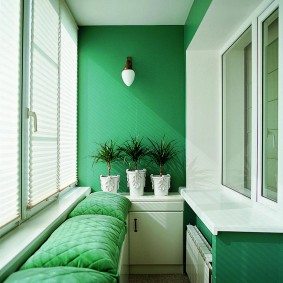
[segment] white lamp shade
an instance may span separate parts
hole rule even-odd
[[[124,82],[127,86],[129,86],[133,83],[135,76],[135,72],[131,69],[126,69],[122,71],[122,78]]]

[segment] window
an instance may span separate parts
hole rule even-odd
[[[20,108],[21,98],[21,54],[22,50],[21,33],[21,17],[22,9],[20,0],[10,1],[1,1],[0,10],[0,228],[19,220],[20,218],[20,186],[21,182],[20,167],[20,158],[21,154],[20,147],[20,140],[21,134],[20,121],[21,113]]]
[[[250,26],[223,55],[222,61],[223,65],[223,151],[222,184],[249,197],[251,196],[251,141],[252,85],[252,43],[251,28]]]
[[[29,68],[30,72],[29,91],[29,104],[28,108],[30,113],[35,113],[36,117],[30,116],[29,123],[29,146],[28,151],[29,169],[28,171],[29,177],[28,181],[29,189],[27,193],[28,209],[33,207],[47,198],[57,193],[58,189],[58,178],[57,174],[58,170],[58,130],[59,114],[58,110],[59,102],[59,40],[59,1],[40,0],[42,1],[31,1],[31,16],[30,63]]]
[[[281,6],[280,1],[274,1],[261,14],[254,17],[252,29],[254,33],[252,43],[251,26],[222,54],[222,65],[223,75],[222,80],[223,88],[223,104],[222,113],[223,117],[222,138],[222,184],[251,198],[254,202],[258,202],[276,210],[282,210],[283,198],[283,156],[283,143],[282,128],[283,102],[282,98],[283,82],[279,79],[280,66],[283,66],[282,45],[280,38],[283,34],[283,24],[279,18]]]
[[[278,8],[261,21],[260,20],[261,30],[260,28],[262,45],[261,52],[261,67],[260,71],[261,79],[261,126],[262,130],[261,141],[261,151],[262,155],[261,160],[261,196],[265,199],[269,200],[273,202],[278,202],[278,141],[279,132],[278,121],[279,110],[278,106],[279,100],[278,77],[279,65],[278,46],[279,42],[278,37],[279,33],[278,18]]]
[[[275,10],[262,24],[262,92],[262,156],[262,196],[273,201],[277,202],[278,180],[278,68],[278,10]]]
[[[77,84],[77,26],[63,0],[35,0],[25,1],[22,8],[22,1],[2,0],[0,7],[1,36],[0,45],[0,130],[0,236],[4,233],[52,201],[56,199],[60,191],[70,186],[74,186],[77,182],[76,161],[76,140],[77,126],[76,122]],[[24,40],[22,44],[22,33]]]
[[[76,160],[77,152],[77,76],[77,26],[65,4],[64,5],[65,8],[61,10],[61,41],[60,64],[60,114],[59,118],[60,122],[59,127],[59,145],[60,149],[59,172],[59,189],[60,191],[64,189],[72,183],[77,183],[77,164]]]

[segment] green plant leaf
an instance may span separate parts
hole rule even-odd
[[[94,164],[99,162],[103,162],[106,164],[108,171],[108,175],[110,175],[111,167],[112,167],[112,163],[119,160],[120,158],[120,152],[115,142],[111,139],[104,143],[98,144],[99,148],[97,150],[91,157],[93,160],[92,166],[93,165],[94,167]]]
[[[163,169],[164,165],[176,158],[178,152],[176,148],[176,142],[175,140],[167,141],[164,135],[163,137],[160,141],[152,140],[149,137],[148,139],[151,145],[151,147],[149,151],[149,155],[152,161],[158,165],[160,169],[160,175],[164,174],[163,173]]]
[[[131,139],[124,142],[122,146],[119,147],[119,151],[121,152],[121,155],[125,162],[128,163],[129,167],[133,166],[136,171],[138,167],[138,163],[142,160],[141,159],[145,158],[148,154],[149,149],[143,143],[143,138],[133,137],[131,137]]]

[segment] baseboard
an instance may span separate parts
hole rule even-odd
[[[131,275],[132,274],[183,274],[183,265],[130,265],[129,270]]]

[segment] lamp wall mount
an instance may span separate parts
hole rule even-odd
[[[130,86],[133,82],[135,78],[135,73],[133,69],[132,68],[132,57],[128,56],[126,62],[126,64],[122,72],[122,78],[124,82],[127,86]]]

